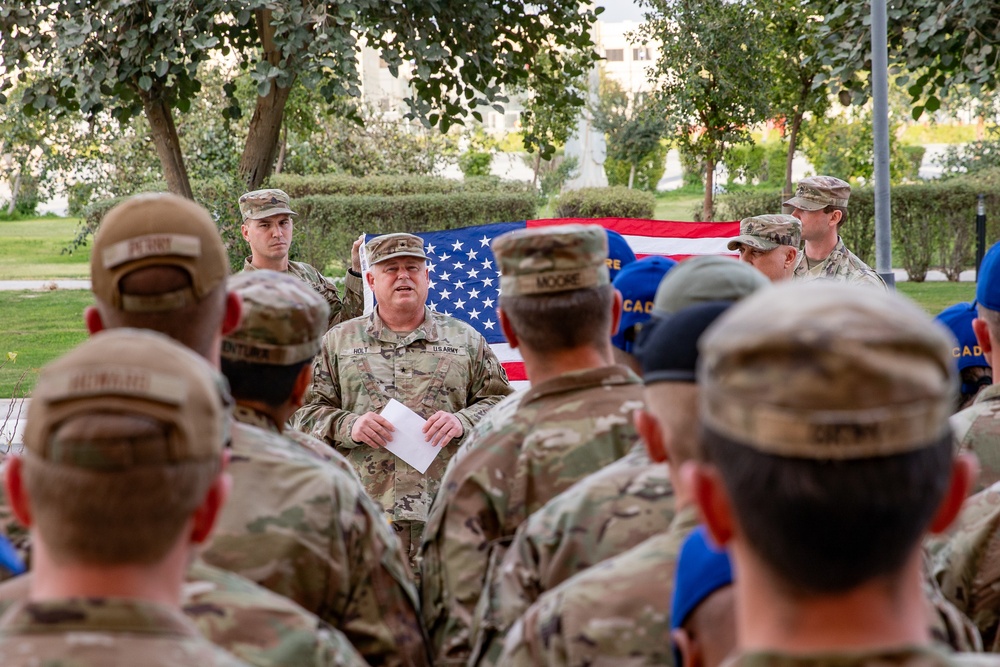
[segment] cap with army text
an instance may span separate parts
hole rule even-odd
[[[790,199],[784,202],[784,205],[808,211],[820,210],[828,206],[846,208],[852,190],[848,183],[838,178],[830,176],[815,176],[802,179],[799,183],[794,196]]]
[[[828,282],[782,284],[747,298],[728,311],[702,336],[698,381],[701,386],[701,416],[706,429],[764,453],[791,458],[841,460],[880,457],[924,449],[949,435],[948,420],[956,397],[957,371],[951,356],[952,336],[915,304],[895,294]]]
[[[398,257],[414,257],[426,260],[427,256],[424,249],[423,239],[418,236],[407,233],[393,233],[378,236],[367,242],[365,247],[368,258],[369,265],[373,266],[378,263]]]
[[[168,193],[151,193],[134,196],[112,208],[103,218],[95,235],[90,261],[92,290],[97,298],[119,310],[133,312],[160,312],[173,310],[200,301],[225,280],[229,273],[229,264],[225,248],[214,221],[207,210],[191,200]],[[154,266],[167,266],[179,268],[189,276],[192,285],[180,289],[153,295],[122,294],[120,285],[123,278],[134,270]]]
[[[223,338],[221,356],[227,360],[260,364],[285,366],[312,359],[318,352],[328,324],[329,306],[326,301],[302,281],[290,275],[270,270],[257,270],[237,274],[229,279],[228,288],[241,297],[244,312],[238,329]]]
[[[496,238],[491,245],[501,276],[501,291],[504,296],[548,294],[611,284],[606,260],[608,251],[607,238],[604,228],[597,225],[570,224],[522,229],[508,232]]]
[[[290,209],[290,196],[280,189],[262,189],[243,194],[239,199],[239,206],[243,220],[257,220],[280,214],[297,215],[294,211]]]
[[[204,359],[166,336],[147,330],[118,328],[100,332],[42,369],[29,406],[24,437],[25,451],[46,461],[71,466],[106,471],[146,466],[210,460],[220,455],[228,438],[229,398],[223,378]],[[103,442],[99,439],[63,439],[58,436],[59,427],[73,417],[109,413],[147,417],[168,426],[166,442]]]
[[[763,251],[770,251],[782,245],[798,248],[801,241],[801,222],[792,216],[779,214],[770,214],[745,218],[740,221],[740,235],[731,239],[727,244],[727,248],[732,251],[744,246]]]

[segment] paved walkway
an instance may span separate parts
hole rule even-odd
[[[90,279],[58,279],[56,280],[10,280],[0,281],[0,291],[12,291],[35,290],[41,291],[62,289],[73,290],[90,290],[91,284]]]

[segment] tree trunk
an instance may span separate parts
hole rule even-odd
[[[782,194],[782,202],[786,201],[793,196],[792,181],[792,170],[794,155],[797,145],[797,139],[803,118],[803,114],[800,110],[793,115],[791,126],[788,137],[789,143],[786,160],[785,177],[785,182]],[[782,212],[789,215],[793,207],[783,206]]]
[[[706,167],[705,194],[703,202],[702,221],[711,221],[714,216],[713,196],[714,184],[714,176],[715,162],[714,155],[711,155],[706,158]]]
[[[258,96],[255,111],[250,121],[248,134],[239,166],[239,172],[250,190],[256,190],[271,173],[277,150],[285,106],[291,89],[279,87],[273,79],[267,96]],[[265,59],[276,66],[280,60],[280,53],[274,41],[275,28],[272,23],[270,10],[256,10],[256,17],[258,32],[261,36]]]
[[[279,147],[277,159],[274,170],[275,175],[283,172],[283,165],[286,157],[287,141],[287,128],[283,128],[282,133],[282,138]]]
[[[541,158],[540,151],[536,151],[533,172],[533,177],[532,184],[533,188],[537,188],[538,184],[538,179],[540,168]]]
[[[170,192],[193,200],[193,194],[184,162],[176,129],[169,106],[163,99],[148,92],[140,91],[140,95],[164,176]]]
[[[11,198],[7,210],[7,215],[12,216],[15,210],[18,197],[22,182],[22,177],[24,169],[24,165],[21,165],[11,189]]]
[[[630,164],[630,171],[628,183],[628,189],[633,189],[634,180],[636,169],[634,164]]]

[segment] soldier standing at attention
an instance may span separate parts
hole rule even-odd
[[[750,217],[740,221],[740,235],[730,240],[727,245],[728,250],[737,250],[740,254],[740,261],[753,266],[774,283],[792,278],[801,254],[800,247],[802,226],[800,221],[793,216],[773,214]]]
[[[375,237],[366,246],[372,269],[365,275],[378,303],[371,315],[350,320],[330,330],[323,338],[321,352],[313,364],[313,384],[294,420],[295,426],[328,442],[351,461],[368,491],[388,515],[414,566],[430,503],[438,489],[443,472],[461,440],[493,405],[512,392],[504,371],[485,339],[468,324],[426,307],[429,279],[422,238],[411,234],[397,233]],[[426,441],[443,448],[424,474],[383,448],[393,437],[393,426],[378,413],[394,398],[427,420],[423,432]]]
[[[699,372],[704,460],[688,464],[680,473],[695,497],[713,542],[729,549],[735,571],[737,647],[726,664],[736,667],[836,665],[842,667],[882,665],[911,666],[998,665],[1000,657],[946,652],[932,645],[922,583],[922,537],[946,530],[957,515],[975,476],[975,456],[955,453],[948,421],[957,384],[949,333],[910,301],[885,292],[818,283],[781,286],[748,298],[719,319],[702,340]]]
[[[617,328],[621,312],[621,296],[610,283],[606,262],[607,238],[603,228],[593,225],[566,225],[514,231],[496,238],[491,246],[501,273],[500,324],[511,346],[520,349],[532,388],[503,402],[479,424],[448,471],[433,505],[421,551],[422,611],[432,641],[436,666],[472,663],[476,657],[472,643],[478,623],[485,639],[492,636],[492,619],[478,619],[476,607],[490,574],[499,564],[518,526],[549,500],[585,476],[622,457],[637,441],[631,414],[643,405],[641,381],[628,367],[613,364],[610,338]]]
[[[363,310],[363,298],[359,249],[362,241],[356,240],[352,248],[352,261],[346,277],[344,297],[342,301],[333,282],[326,278],[314,267],[306,263],[288,260],[293,233],[293,222],[291,216],[296,214],[290,208],[289,196],[280,189],[265,189],[250,192],[240,196],[239,205],[243,220],[240,233],[250,246],[252,255],[245,259],[243,270],[268,269],[280,272],[286,272],[306,283],[329,303],[328,329],[340,322],[361,315]]]
[[[801,236],[805,243],[804,252],[794,271],[794,278],[801,280],[825,279],[887,288],[880,276],[847,248],[839,235],[839,230],[846,220],[848,202],[851,190],[850,185],[844,181],[830,176],[814,176],[801,180],[794,196],[783,204],[794,208],[792,215],[802,222]]]
[[[33,547],[33,573],[28,600],[15,603],[0,619],[0,663],[11,666],[48,665],[93,666],[135,664],[167,666],[236,665],[245,664],[206,641],[180,610],[182,584],[191,561],[210,535],[231,486],[226,470],[227,406],[212,368],[202,359],[163,335],[125,329],[98,334],[43,369],[29,407],[23,453],[9,458],[5,472],[7,494],[14,514],[30,531]]]

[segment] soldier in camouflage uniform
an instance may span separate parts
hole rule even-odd
[[[364,667],[368,665],[343,634],[290,600],[233,573],[210,566],[198,559],[187,571],[181,598],[182,611],[206,639],[255,667],[284,667],[288,665],[299,667]],[[0,584],[0,614],[15,602],[28,600],[32,577],[30,573]]]
[[[226,474],[227,404],[213,369],[196,355],[166,337],[146,331],[120,330],[98,334],[43,369],[29,405],[23,453],[7,460],[5,487],[15,516],[29,529],[34,547],[33,577],[28,600],[16,603],[0,617],[0,663],[11,666],[140,664],[147,665],[245,665],[205,640],[179,610],[185,568],[209,536],[230,488]]]
[[[957,516],[975,474],[975,456],[954,453],[948,421],[956,383],[951,335],[910,301],[886,292],[819,283],[782,286],[751,297],[733,308],[701,339],[700,387],[704,459],[684,472],[714,542],[728,548],[735,564],[737,647],[729,665],[917,665],[1000,664],[1000,657],[952,655],[933,646],[921,583],[923,534],[944,532]]]
[[[839,229],[846,219],[848,202],[850,195],[850,184],[831,176],[816,176],[803,179],[799,184],[794,197],[783,204],[794,208],[792,215],[801,221],[804,250],[793,273],[796,279],[807,281],[822,279],[887,288],[881,277],[847,248],[838,234]]]
[[[956,442],[962,450],[975,452],[981,464],[978,488],[982,488],[1000,481],[1000,384],[993,384],[979,392],[971,406],[954,415],[951,420]],[[993,245],[985,256],[979,270],[976,295],[977,318],[973,322],[973,329],[980,348],[990,366],[995,368],[1000,360],[1000,287],[1000,243]]]
[[[243,220],[240,232],[251,248],[252,256],[245,258],[243,270],[268,269],[287,273],[306,283],[329,304],[327,330],[340,322],[361,315],[363,310],[363,298],[359,247],[362,241],[358,240],[353,245],[351,266],[346,277],[343,302],[338,294],[336,286],[331,280],[325,277],[314,267],[306,263],[288,260],[293,231],[292,212],[288,195],[280,189],[264,189],[243,194],[238,201]]]
[[[328,308],[324,301],[295,278],[267,270],[234,275],[229,286],[242,299],[244,315],[239,329],[223,338],[222,366],[241,408],[233,432],[233,500],[223,513],[215,537],[203,557],[208,563],[233,571],[294,600],[344,632],[363,656],[374,665],[426,665],[426,649],[416,609],[415,595],[405,557],[380,508],[367,497],[355,476],[321,459],[283,435],[285,421],[297,407],[311,378],[311,364],[325,331]]]
[[[637,440],[630,414],[642,405],[640,380],[625,367],[611,364],[610,340],[620,313],[620,297],[610,284],[606,263],[607,241],[602,227],[570,225],[515,231],[497,238],[491,246],[501,273],[500,323],[510,344],[520,349],[533,388],[504,402],[479,425],[446,474],[441,491],[435,499],[422,548],[422,594],[424,619],[432,637],[437,665],[461,664],[469,660],[475,607],[490,569],[497,566],[517,527],[548,500],[584,476],[623,456]]]
[[[323,336],[322,353],[313,363],[313,383],[303,407],[296,413],[294,424],[331,444],[351,461],[371,497],[381,504],[415,567],[417,552],[430,503],[438,489],[443,472],[461,440],[490,408],[511,392],[504,370],[483,337],[466,323],[429,309],[426,304],[429,279],[422,239],[410,234],[387,234],[371,240],[366,246],[372,269],[365,275],[379,303],[372,315],[342,323]],[[423,474],[382,447],[392,439],[393,426],[378,413],[394,398],[427,420],[423,430],[424,438],[443,449]]]
[[[483,651],[483,664],[491,663],[497,657],[504,633],[540,595],[580,572],[606,559],[621,553],[666,530],[674,515],[674,493],[666,464],[653,462],[644,442],[639,442],[625,457],[590,475],[555,497],[534,513],[518,528],[510,548],[483,591],[489,598],[490,614],[497,622],[494,645]],[[686,307],[707,301],[739,299],[770,283],[758,272],[749,266],[723,258],[706,256],[685,261],[663,278],[655,291],[654,309],[658,317],[668,316]]]
[[[749,264],[760,271],[772,281],[777,282],[791,278],[799,260],[801,237],[801,222],[793,216],[775,214],[755,216],[743,219],[740,223],[740,235],[730,240],[727,245],[728,250],[738,250],[740,254],[740,261]]]
[[[639,344],[649,413],[639,412],[635,421],[649,450],[650,460],[663,465],[668,459],[676,512],[669,523],[663,523],[647,540],[568,579],[542,595],[510,629],[503,644],[502,656],[490,658],[490,664],[513,665],[570,665],[577,667],[594,664],[666,665],[671,663],[669,606],[672,594],[674,571],[680,546],[699,522],[693,498],[677,480],[681,466],[698,455],[698,387],[694,384],[700,335],[730,306],[728,301],[694,304],[655,324]]]

